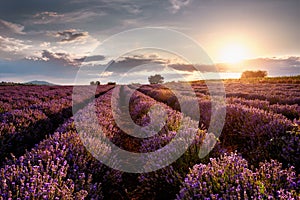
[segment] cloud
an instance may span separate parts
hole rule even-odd
[[[260,58],[244,61],[241,65],[244,67],[241,69],[248,69],[252,70],[256,69],[269,71],[269,75],[275,76],[273,75],[288,74],[300,74],[300,57],[292,56],[288,57],[282,58],[275,57],[271,58]]]
[[[58,37],[62,37],[62,40],[61,38],[60,43],[65,43],[80,42],[82,42],[80,43],[85,42],[85,41],[89,35],[88,32],[78,32],[74,29],[69,29],[71,30],[66,30],[61,32],[57,32],[56,35]]]
[[[281,58],[274,57],[272,58],[260,58],[248,60],[245,61],[244,64],[249,66],[254,65],[252,66],[262,67],[272,65],[282,66],[284,65],[289,66],[300,67],[300,57],[292,56],[291,57]]]
[[[140,1],[137,3],[131,0],[96,0],[93,2],[95,7],[99,10],[99,9],[104,8],[107,10],[115,12],[118,11],[118,13],[124,12],[127,13],[135,15],[142,13],[142,8],[143,6],[149,4],[141,1]],[[77,0],[77,3],[84,3],[87,1],[81,0]],[[153,5],[153,2],[152,3]]]
[[[63,23],[61,24],[75,22],[79,22],[83,20],[96,17],[103,16],[105,15],[105,12],[96,12],[88,10],[79,10],[81,11],[65,12],[67,13],[60,14],[56,12],[47,12],[49,11],[37,13],[32,17],[34,18],[33,21],[34,24],[49,24],[54,23],[58,24]]]
[[[13,38],[8,37],[4,37],[0,36],[0,51],[2,51],[12,53],[18,53],[31,47],[31,45],[25,44],[25,41]]]
[[[291,65],[295,67],[300,67],[300,57],[292,56],[290,58],[289,56],[286,60],[285,58],[285,62],[289,64],[290,65]]]
[[[34,56],[35,57],[26,57],[27,60],[39,61],[43,61],[59,65],[66,66],[75,66],[77,67],[81,65],[85,58],[86,57],[77,57],[73,55],[63,52],[54,52],[46,50],[44,50],[39,54],[42,54],[38,57]]]
[[[122,9],[126,11],[131,14],[136,15],[141,13],[142,11],[142,9],[136,5],[132,4],[123,4],[125,5],[121,5],[120,9]]]
[[[56,12],[50,12],[46,11],[44,12],[38,13],[34,15],[34,18],[39,18],[43,20],[47,20],[46,19],[51,17],[54,18],[62,17],[64,16],[63,14],[59,14]]]
[[[101,72],[100,77],[108,77],[112,75],[114,73],[112,72],[107,71],[102,73]]]
[[[40,45],[40,47],[44,48],[48,48],[52,45],[51,44],[50,42],[42,42]]]
[[[171,12],[174,13],[178,12],[181,8],[188,5],[191,1],[192,0],[169,0],[169,1],[171,4]]]
[[[26,33],[24,31],[23,33],[24,27],[23,25],[22,25],[10,22],[0,19],[0,32],[1,34],[5,34],[10,35],[10,33],[18,34],[22,34],[22,35]]]
[[[46,11],[44,12],[36,13],[33,17],[33,23],[36,24],[47,24],[55,22],[59,22],[63,19],[65,15],[63,14],[59,14],[56,12],[50,12]]]
[[[59,53],[52,52],[45,50],[42,53],[42,58],[43,58],[51,62],[54,62],[62,64],[64,66],[70,65],[71,66],[80,66],[82,62],[83,62],[85,58],[84,57],[78,58],[77,58],[70,54],[66,53],[58,52]]]
[[[84,56],[77,56],[69,53],[63,52],[55,52],[47,50],[42,50],[39,56],[36,56],[26,57],[27,60],[39,61],[43,61],[59,65],[64,66],[72,66],[79,67],[83,65],[84,65],[84,63],[103,60],[106,58],[102,55]]]

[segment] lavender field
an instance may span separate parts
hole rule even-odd
[[[209,91],[205,83],[192,81],[191,86],[196,95],[200,113],[192,109],[183,114],[178,99],[183,99],[186,105],[192,104],[193,98],[177,83],[172,83],[176,88],[179,96],[174,94],[167,85],[138,85],[138,89],[132,85],[124,85],[76,86],[93,92],[94,96],[74,94],[72,86],[34,86],[24,85],[0,86],[0,199],[204,199],[300,199],[300,84],[283,82],[248,83],[228,81],[224,83],[226,94],[226,112],[225,121],[221,134],[213,148],[205,157],[200,158],[198,154],[210,134],[208,131],[211,120],[212,104]],[[153,152],[168,145],[175,137],[178,130],[182,130],[181,134],[188,134],[193,124],[197,126],[196,135],[191,144],[180,158],[171,164],[160,169],[145,173],[131,173],[118,170],[124,161],[119,161],[107,142],[96,140],[99,136],[83,132],[75,127],[79,125],[91,131],[98,128],[87,122],[91,119],[100,125],[106,138],[121,149],[136,153]],[[143,128],[141,134],[151,134],[155,128],[159,128],[158,133],[146,138],[139,138],[128,135],[126,131],[118,126],[115,115],[120,117],[119,121],[125,128],[131,121]],[[152,105],[159,105],[168,115],[164,118],[149,112]],[[113,168],[95,157],[93,151],[110,162]],[[176,147],[165,150],[171,154],[177,151]],[[151,121],[157,122],[155,127],[147,128]],[[125,115],[125,109],[129,109],[130,116]],[[163,118],[164,126],[158,126]],[[161,165],[157,159],[153,157],[157,165]],[[125,104],[128,99],[129,106]]]

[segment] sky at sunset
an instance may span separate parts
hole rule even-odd
[[[299,43],[300,33],[300,0],[177,0],[154,0],[150,1],[132,0],[16,0],[2,0],[0,10],[0,81],[24,82],[34,80],[43,80],[60,84],[74,84],[80,68],[85,74],[80,83],[88,83],[94,80],[99,80],[104,83],[109,81],[126,82],[140,82],[147,81],[147,76],[156,73],[162,73],[169,80],[178,80],[182,75],[190,80],[197,79],[193,65],[197,65],[202,73],[209,73],[216,72],[209,67],[213,63],[222,77],[238,77],[243,70],[267,70],[270,76],[300,75],[300,47]],[[122,32],[143,27],[155,27],[168,30],[173,30],[196,42],[203,51],[193,51],[184,40],[176,40],[176,36],[160,34],[152,36],[149,32],[133,31],[131,36],[126,35],[120,40],[109,39]],[[204,54],[210,58],[211,63],[189,62],[179,55],[169,52],[173,48],[183,48],[186,54],[200,57]],[[156,43],[163,45],[164,49],[140,49],[141,45],[140,40],[146,40],[151,47],[150,35]],[[133,45],[132,51],[117,57],[115,52]],[[113,48],[105,48],[105,41],[109,41]]]

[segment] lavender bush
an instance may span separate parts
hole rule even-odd
[[[299,177],[296,176],[293,166],[287,169],[282,169],[282,165],[278,162],[273,160],[270,162],[261,163],[258,169],[249,169],[247,161],[235,153],[227,154],[216,159],[211,159],[210,163],[206,165],[204,164],[200,164],[196,165],[192,168],[182,184],[179,194],[177,195],[177,199],[297,199],[299,196],[299,188],[300,184]]]

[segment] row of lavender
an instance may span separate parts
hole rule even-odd
[[[235,97],[253,100],[257,99],[261,100],[265,100],[272,104],[286,104],[291,105],[296,104],[300,105],[300,93],[299,84],[289,84],[277,83],[279,84],[271,83],[243,83],[239,82],[229,83],[225,82],[224,85],[227,98],[228,97]],[[198,95],[209,95],[208,89],[205,83],[192,83],[192,86],[197,94]]]
[[[72,116],[72,94],[73,87],[65,86],[5,86],[0,87],[2,94],[0,98],[0,108],[2,111],[0,114],[0,139],[1,143],[0,148],[0,164],[12,153],[19,155],[23,154],[25,150],[31,147],[45,137],[45,130],[47,130],[47,134],[51,133],[62,123],[67,119]],[[110,89],[112,86],[104,86],[102,87],[98,87],[96,91],[96,96]],[[76,98],[77,102],[73,102],[78,105],[83,104],[88,100],[88,97],[82,97],[80,98]],[[88,88],[91,90],[96,88]]]
[[[130,113],[133,120],[136,124],[140,125],[142,134],[149,137],[142,139],[131,137],[129,139],[127,134],[120,130],[116,136],[118,143],[126,149],[142,153],[154,152],[163,148],[166,149],[158,154],[145,155],[144,166],[145,171],[149,171],[154,166],[160,166],[164,168],[153,172],[136,174],[132,177],[136,182],[126,187],[129,192],[128,194],[129,198],[148,199],[166,199],[175,198],[177,192],[178,193],[182,178],[188,172],[188,168],[194,164],[199,160],[197,153],[206,135],[206,131],[197,128],[197,122],[192,120],[188,117],[183,116],[180,112],[172,109],[168,106],[153,99],[135,90],[130,98],[132,91],[129,87],[123,87],[118,94],[112,97],[119,105],[116,111],[121,118],[124,112],[121,105],[128,102],[123,100],[128,99]],[[179,150],[178,146],[169,145],[171,141],[175,144],[185,145],[189,142],[181,140],[189,140],[190,138],[181,137],[177,138],[176,135],[190,135],[192,131],[196,133],[189,148],[185,152],[184,156],[171,165],[164,167],[166,159],[171,159]],[[137,144],[132,148],[132,141]]]
[[[267,112],[268,109],[280,110],[280,105],[276,104],[269,108],[261,109],[252,106],[257,106],[256,101],[251,101],[239,103],[235,99],[228,102],[226,108],[226,115],[224,127],[220,138],[224,147],[230,151],[239,150],[248,160],[252,164],[258,165],[259,161],[268,160],[271,158],[278,159],[283,162],[285,166],[292,165],[299,168],[298,164],[300,163],[299,157],[299,136],[292,131],[297,128],[299,122],[299,118],[293,121],[289,120],[283,115],[272,112]],[[169,90],[158,85],[156,86],[145,86],[139,89],[141,91],[157,100],[165,103],[175,109],[180,111],[180,106],[173,93]],[[200,117],[200,126],[203,125],[208,129],[211,116],[211,102],[202,98],[199,98]],[[193,98],[185,95],[181,96],[177,96],[177,98],[185,98],[185,102],[188,104],[193,101]],[[186,113],[194,119],[199,115],[192,110]],[[289,110],[284,112],[293,112],[295,109],[300,109],[296,105]]]
[[[1,96],[0,97],[0,113],[11,111],[17,109],[29,108],[34,105],[41,105],[45,102],[49,102],[49,101],[57,99],[61,99],[63,93],[65,97],[71,97],[72,91],[72,86],[1,86],[0,89]]]
[[[300,106],[297,104],[290,105],[286,104],[280,104],[278,103],[274,104],[270,104],[270,102],[265,100],[260,100],[256,99],[252,100],[241,98],[229,97],[231,98],[227,98],[227,102],[230,104],[240,104],[245,105],[249,107],[252,107],[267,111],[267,112],[271,112],[284,115],[286,117],[291,120],[298,120],[300,117]]]
[[[300,108],[299,104],[300,96],[300,90],[297,84],[262,84],[258,85],[254,84],[239,84],[235,83],[227,84],[225,82],[224,86],[227,99],[227,103],[232,104],[240,104],[261,109],[270,112],[281,114],[285,116],[290,120],[299,119],[300,115]],[[198,98],[199,98],[203,101],[210,99],[209,94],[210,96],[207,86],[203,84],[193,84],[192,86]],[[180,85],[182,84],[177,84],[176,89],[182,91],[182,95],[186,96]],[[168,98],[164,97],[169,100],[168,104],[172,98]],[[168,84],[165,85],[168,86]]]

